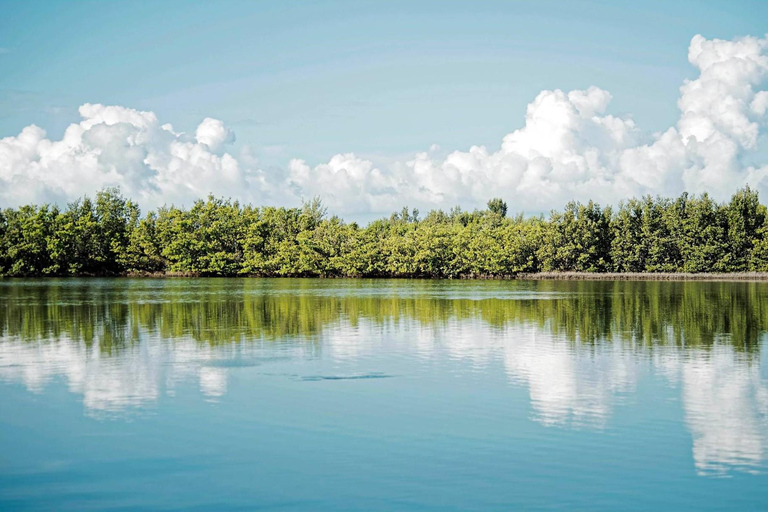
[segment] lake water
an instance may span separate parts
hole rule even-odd
[[[293,511],[642,510],[768,510],[768,372],[767,368],[768,288],[767,283],[199,279],[0,280],[0,510],[289,510]]]

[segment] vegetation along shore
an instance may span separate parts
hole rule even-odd
[[[507,204],[499,198],[489,201],[487,209],[468,212],[457,207],[447,212],[435,209],[423,217],[408,208],[362,227],[327,214],[319,200],[309,201],[299,208],[257,207],[215,197],[197,201],[191,208],[163,207],[142,216],[138,206],[115,189],[102,190],[94,199],[85,197],[63,208],[52,205],[7,208],[0,211],[0,277],[97,275],[104,276],[130,275],[386,277],[576,279],[685,279],[768,280],[768,213],[755,191],[745,187],[722,204],[708,197],[684,194],[674,199],[649,196],[625,201],[615,208],[573,202],[546,217],[507,217]]]

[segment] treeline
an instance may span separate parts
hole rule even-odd
[[[746,188],[737,192],[728,203],[717,203],[709,197],[684,194],[676,199],[646,197],[627,201],[614,210],[594,203],[569,203],[563,211],[553,211],[548,218],[507,217],[507,205],[500,198],[489,201],[487,209],[468,212],[457,207],[447,212],[437,209],[420,219],[418,210],[405,209],[363,227],[329,215],[317,199],[298,208],[257,207],[215,197],[198,201],[189,209],[166,206],[142,216],[137,205],[112,188],[99,192],[94,200],[85,197],[61,209],[54,205],[30,206],[0,210],[0,276],[48,276],[174,273],[208,276],[258,275],[263,276],[461,277],[504,276],[545,271],[618,272],[723,272],[768,271],[768,216],[755,191]]]

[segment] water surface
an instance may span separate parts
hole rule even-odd
[[[436,510],[768,510],[768,376],[764,352],[768,322],[768,283],[640,282],[331,280],[269,279],[71,280],[0,280],[0,510]]]

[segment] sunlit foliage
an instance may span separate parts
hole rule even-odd
[[[194,203],[190,209],[166,206],[142,217],[137,206],[114,189],[102,190],[93,201],[86,196],[63,209],[50,205],[0,209],[0,276],[116,275],[165,273],[207,276],[312,276],[457,278],[462,277],[502,277],[542,271],[613,272],[713,272],[768,271],[768,216],[755,191],[748,188],[738,191],[728,203],[716,203],[706,194],[696,197],[685,194],[676,199],[646,197],[628,200],[614,209],[593,203],[570,203],[561,211],[554,211],[547,217],[507,217],[507,204],[500,198],[491,199],[486,210],[464,211],[457,207],[448,212],[435,210],[420,218],[418,209],[404,209],[362,227],[328,215],[318,199],[297,208],[256,207],[212,196]]]

